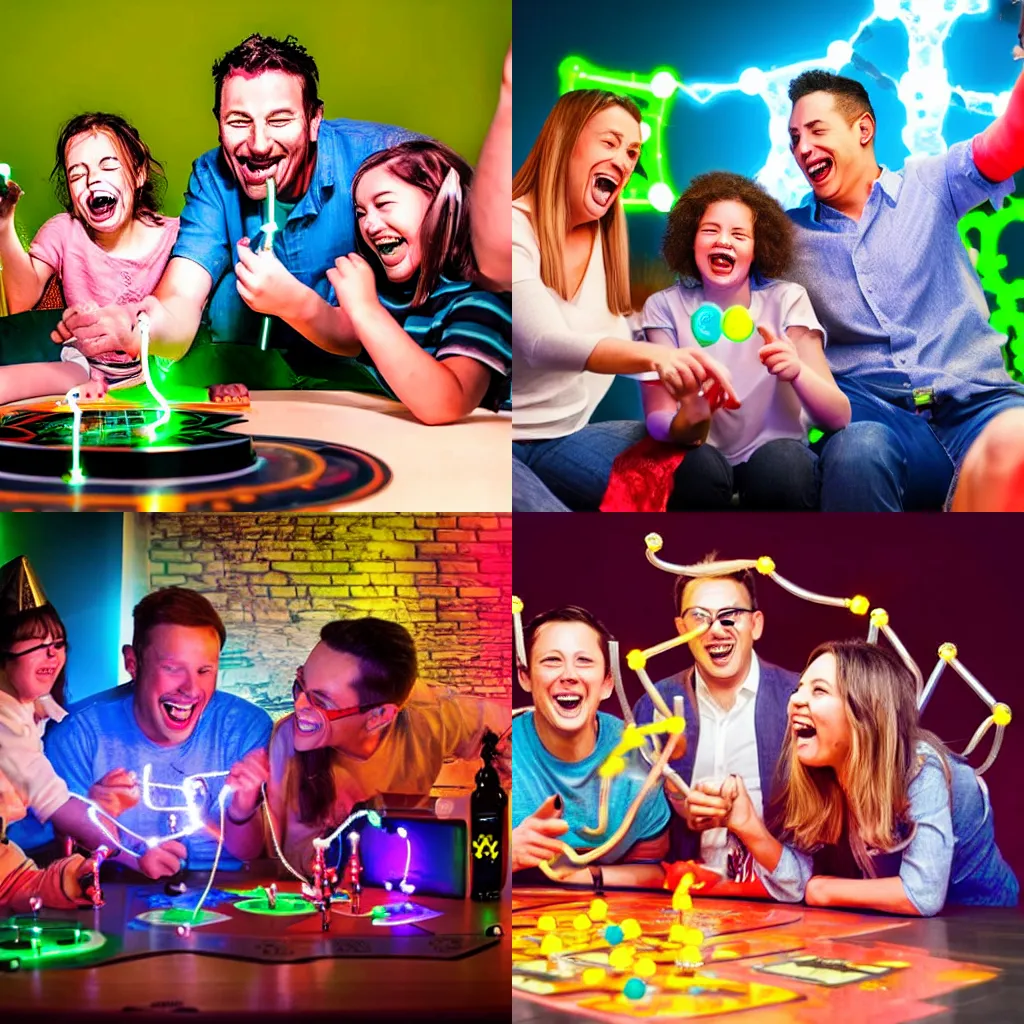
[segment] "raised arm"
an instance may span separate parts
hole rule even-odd
[[[1001,182],[1011,177],[1024,167],[1024,72],[1018,78],[1010,94],[1006,110],[973,139],[973,157],[975,165],[984,177],[991,182]]]
[[[506,56],[498,106],[487,137],[483,146],[470,197],[470,216],[474,251],[481,274],[502,290],[509,290],[512,280],[511,230],[510,210],[512,177],[511,139],[512,131],[512,51],[510,47]]]
[[[3,283],[11,313],[23,312],[32,308],[39,300],[47,281],[54,272],[54,267],[24,251],[15,229],[15,207],[23,192],[15,181],[9,181],[5,192],[0,193],[0,264],[3,270]]]

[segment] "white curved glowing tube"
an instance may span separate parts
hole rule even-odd
[[[412,894],[415,890],[415,886],[408,883],[408,876],[411,864],[411,840],[409,839],[407,830],[400,825],[396,830],[396,834],[406,842],[406,860],[402,878],[398,885],[401,892],[407,895]],[[393,885],[391,881],[385,881],[384,886],[387,891],[393,891]]]
[[[143,428],[143,432],[151,441],[155,441],[157,429],[169,422],[171,415],[170,407],[166,400],[156,387],[152,377],[149,356],[150,332],[150,323],[148,315],[141,311],[137,318],[140,336],[140,353],[145,383],[147,388],[160,410],[157,420]]]
[[[218,797],[219,811],[219,832],[216,850],[208,881],[201,896],[194,909],[190,923],[194,923],[211,889],[224,845],[226,806],[234,792],[234,787],[227,783],[222,789]]]
[[[75,387],[68,392],[65,397],[72,412],[73,419],[72,436],[72,463],[67,482],[73,485],[84,483],[85,479],[80,466],[81,444],[81,427],[82,413],[77,401],[79,394],[79,387]]]

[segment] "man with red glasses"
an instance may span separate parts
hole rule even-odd
[[[487,701],[417,682],[417,654],[410,632],[395,623],[371,617],[328,623],[321,630],[321,639],[297,673],[293,689],[296,710],[277,724],[271,741],[269,770],[257,756],[250,756],[233,771],[228,781],[236,787],[228,829],[228,841],[244,858],[257,856],[264,844],[263,824],[256,813],[265,783],[275,834],[288,861],[301,870],[308,867],[313,853],[312,840],[340,824],[354,808],[387,793],[427,797],[446,759],[477,759],[485,730],[502,735],[512,722],[508,702]]]
[[[675,591],[676,627],[680,635],[705,624],[710,627],[688,645],[696,665],[655,684],[670,708],[676,695],[683,695],[686,721],[685,750],[678,750],[670,765],[693,790],[688,800],[667,784],[666,789],[674,813],[670,826],[671,858],[678,860],[701,860],[736,881],[740,866],[723,823],[728,803],[714,794],[729,774],[741,775],[759,816],[763,815],[788,724],[787,701],[798,684],[798,674],[759,660],[753,649],[764,628],[764,613],[758,609],[752,572],[745,570],[726,576],[677,577]],[[638,725],[653,721],[653,701],[645,694],[633,708]],[[702,781],[710,792],[705,794],[698,788]]]

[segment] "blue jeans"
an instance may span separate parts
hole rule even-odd
[[[866,384],[847,377],[838,377],[837,382],[852,404],[852,424],[816,446],[820,454],[821,504],[822,511],[878,511],[937,510],[943,507],[956,469],[985,426],[997,415],[1012,408],[1024,407],[1024,393],[1013,388],[985,391],[963,402],[945,398],[919,412],[915,410],[913,399],[905,390]]]
[[[563,504],[573,511],[597,511],[606,489],[614,460],[620,453],[647,435],[644,422],[628,421],[609,421],[589,424],[573,434],[553,439],[513,443],[513,511],[565,511],[553,505]]]

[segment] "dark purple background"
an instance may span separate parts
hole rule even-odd
[[[1021,697],[1024,610],[1020,515],[919,515],[625,514],[515,514],[512,588],[525,604],[524,620],[559,604],[578,603],[602,619],[621,644],[624,683],[632,703],[641,693],[640,683],[625,665],[625,651],[654,645],[675,635],[672,601],[673,577],[646,562],[644,536],[657,531],[665,541],[659,556],[670,562],[688,564],[715,550],[722,559],[772,557],[781,576],[806,589],[832,596],[864,595],[889,612],[891,625],[927,677],[935,664],[940,643],[955,642],[962,662],[994,696],[1016,712],[995,765],[985,775],[995,809],[998,845],[1020,878],[1024,878],[1024,822],[1021,789],[1024,776],[1024,701]],[[758,601],[765,614],[765,630],[756,648],[760,658],[799,672],[813,647],[825,640],[867,635],[868,618],[799,600],[767,578],[758,576]],[[953,670],[947,666],[922,721],[959,753],[988,713],[985,705]],[[685,646],[652,659],[647,670],[655,682],[693,663]],[[995,728],[991,728],[971,761],[976,765],[986,756]],[[528,703],[528,696],[518,685],[513,690],[516,707]],[[601,709],[618,714],[614,696]]]

